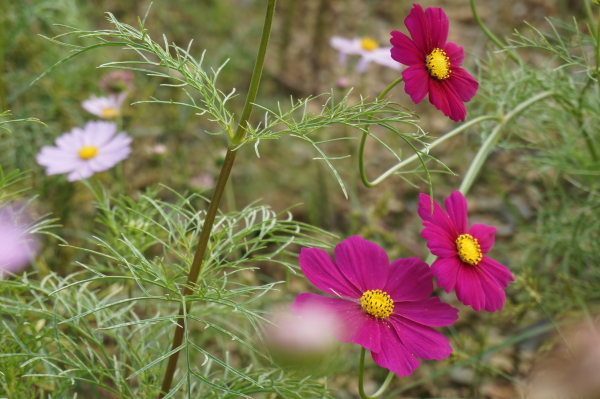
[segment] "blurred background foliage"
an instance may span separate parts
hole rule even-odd
[[[43,393],[58,398],[77,392],[99,398],[118,397],[89,383],[95,378],[139,397],[152,397],[161,369],[127,383],[118,375],[102,375],[102,367],[123,365],[129,374],[149,363],[148,353],[164,353],[170,343],[143,340],[129,352],[144,355],[135,359],[116,359],[113,352],[133,337],[170,335],[168,324],[100,332],[96,326],[115,316],[114,324],[175,312],[176,306],[130,308],[116,316],[107,310],[62,329],[53,330],[52,305],[65,320],[121,295],[131,287],[98,282],[92,291],[81,287],[61,291],[65,298],[47,295],[74,280],[71,273],[84,273],[83,264],[96,270],[113,266],[76,247],[108,253],[92,236],[100,237],[120,254],[128,250],[120,240],[121,226],[129,223],[128,236],[153,265],[162,253],[140,230],[140,214],[157,221],[148,200],[203,210],[224,155],[225,138],[204,134],[215,126],[186,107],[130,103],[154,98],[185,100],[179,89],[160,86],[164,81],[137,73],[124,109],[120,127],[134,137],[133,154],[122,165],[93,178],[106,189],[67,182],[63,175],[46,177],[34,156],[60,134],[95,118],[79,105],[92,94],[103,95],[97,83],[109,70],[95,68],[104,63],[132,58],[119,48],[83,53],[31,86],[33,80],[68,52],[37,35],[52,37],[65,31],[57,23],[84,29],[110,28],[102,12],[111,11],[120,21],[134,25],[137,17],[146,14],[148,1],[0,0],[0,110],[11,110],[15,120],[34,116],[45,123],[11,124],[12,133],[0,130],[0,164],[4,172],[27,171],[27,177],[2,190],[32,189],[18,195],[31,199],[34,218],[50,213],[62,226],[51,230],[71,245],[62,247],[58,238],[47,235],[28,279],[1,281],[3,330],[0,345],[2,353],[59,354],[63,349],[53,344],[52,331],[59,331],[65,344],[75,351],[71,364],[44,365],[12,357],[0,357],[0,392],[22,392],[14,398],[32,398]],[[600,223],[599,163],[586,145],[586,136],[600,154],[598,86],[593,54],[595,40],[588,28],[595,28],[583,1],[535,0],[477,1],[481,18],[520,57],[518,63],[493,46],[475,23],[467,0],[430,0],[421,5],[443,7],[451,20],[449,39],[466,48],[466,67],[481,81],[480,92],[468,106],[469,117],[506,112],[542,90],[555,90],[555,98],[536,104],[506,126],[500,140],[469,193],[470,221],[498,226],[497,243],[491,256],[510,267],[518,280],[508,288],[508,302],[502,313],[478,314],[441,292],[442,299],[461,309],[458,323],[443,331],[450,337],[456,353],[445,362],[427,362],[412,376],[394,380],[389,397],[403,396],[512,398],[521,395],[533,363],[560,341],[561,325],[572,318],[594,320],[599,301]],[[336,164],[350,192],[348,200],[314,150],[300,141],[279,140],[262,143],[259,159],[251,145],[241,148],[222,210],[232,217],[256,199],[278,213],[290,208],[294,219],[345,237],[356,233],[382,244],[393,257],[428,256],[416,211],[417,195],[428,187],[418,178],[393,177],[372,190],[361,186],[356,163],[357,140],[329,143],[331,154],[353,154]],[[369,36],[386,46],[391,29],[405,30],[402,22],[413,2],[393,0],[280,0],[257,103],[272,109],[290,100],[331,91],[342,98],[352,86],[351,100],[358,101],[360,95],[374,97],[399,75],[396,71],[372,64],[364,76],[338,64],[336,52],[328,45],[330,36]],[[161,34],[184,49],[193,38],[192,53],[199,56],[205,48],[207,70],[230,60],[220,75],[220,89],[227,93],[235,88],[240,95],[232,101],[233,112],[239,116],[250,78],[262,25],[264,2],[255,0],[155,0],[145,26],[157,41]],[[293,397],[294,386],[308,386],[305,397],[355,398],[358,348],[345,344],[330,364],[331,377],[303,382],[295,374],[272,379],[286,389],[268,391],[267,397]],[[488,121],[432,151],[458,175],[433,174],[434,193],[438,200],[457,188],[479,146],[494,125]],[[257,271],[238,273],[240,283],[258,287],[278,281],[287,282],[251,304],[255,312],[288,302],[310,285],[283,265],[257,258]],[[212,350],[228,348],[232,364],[243,370],[251,361],[258,369],[245,371],[255,379],[269,378],[268,359],[257,360],[213,331],[200,329],[197,344]],[[421,116],[420,126],[433,137],[440,137],[454,125],[426,101],[415,106],[398,86],[391,97]],[[372,177],[394,164],[394,158],[372,139],[367,145],[368,173]],[[42,375],[86,365],[92,369],[82,381],[56,383]],[[367,391],[387,373],[369,363]],[[354,134],[342,128],[331,128],[320,133],[325,139]],[[409,152],[402,142],[373,128],[393,148]],[[254,328],[241,319],[228,324],[249,334]],[[336,239],[317,229],[312,234],[325,236],[323,245],[334,244]],[[72,337],[88,337],[94,348],[86,348]],[[296,265],[295,246],[282,262]],[[210,381],[227,381],[230,376],[222,371]],[[346,87],[335,83],[342,77],[350,79]],[[255,109],[254,126],[263,115]],[[120,186],[118,172],[123,174],[126,187]],[[222,262],[234,260],[237,254],[224,256]],[[155,151],[155,145],[165,145],[166,152]],[[225,395],[205,389],[207,396]],[[108,353],[94,354],[104,346]],[[40,376],[23,378],[29,372]],[[83,309],[72,303],[81,300]]]

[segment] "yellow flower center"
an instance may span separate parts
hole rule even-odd
[[[78,154],[81,159],[87,160],[95,157],[98,153],[98,149],[97,147],[89,146],[85,146],[79,150]]]
[[[436,47],[426,58],[426,65],[429,73],[432,77],[436,79],[441,80],[445,79],[449,77],[451,72],[449,58],[444,51]]]
[[[389,317],[392,312],[394,308],[394,303],[388,294],[380,290],[369,290],[364,293],[360,299],[361,306],[364,311],[373,316],[382,319]]]
[[[115,108],[113,108],[107,107],[109,108],[104,108],[102,111],[102,117],[108,119],[116,118],[119,114],[119,109]]]
[[[459,257],[464,262],[472,265],[476,265],[480,262],[482,258],[482,254],[478,240],[474,238],[468,234],[461,234],[456,240],[456,244]]]
[[[373,39],[368,37],[365,37],[361,38],[361,48],[367,51],[372,51],[378,48],[379,46],[377,42]]]

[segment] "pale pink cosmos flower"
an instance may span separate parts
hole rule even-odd
[[[212,189],[215,185],[214,179],[212,175],[208,173],[202,173],[191,178],[189,184],[192,188],[199,190],[208,190]]]
[[[15,222],[15,218],[5,209],[0,212],[0,278],[19,271],[25,267],[30,261],[33,255],[36,246],[30,235],[27,234],[25,227]]]
[[[89,99],[82,102],[82,107],[88,112],[105,119],[113,119],[119,116],[121,111],[120,109],[127,95],[126,91],[119,94],[111,94],[107,97],[99,97],[93,96]]]
[[[69,173],[68,180],[73,181],[88,178],[94,174],[111,168],[118,163],[127,158],[131,151],[130,145],[132,140],[124,131],[117,134],[117,127],[115,123],[99,121],[89,121],[83,129],[76,127],[70,133],[66,133],[56,139],[56,147],[44,146],[36,157],[39,165],[46,166],[46,175]]]
[[[361,58],[356,67],[357,72],[361,73],[365,73],[370,62],[374,62],[379,64],[399,71],[403,66],[392,59],[390,53],[391,47],[379,47],[378,43],[373,39],[368,37],[347,39],[339,36],[333,36],[330,40],[330,45],[334,48],[339,51],[339,59],[341,64],[346,64],[348,55],[359,55]]]

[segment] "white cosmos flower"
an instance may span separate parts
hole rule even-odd
[[[124,92],[119,94],[112,94],[107,97],[99,97],[93,96],[89,99],[82,102],[82,107],[87,111],[95,115],[105,119],[113,119],[120,115],[120,108],[128,93]]]
[[[349,39],[337,36],[333,36],[330,40],[330,45],[334,48],[339,51],[339,59],[341,64],[346,64],[348,55],[360,55],[361,57],[356,67],[357,72],[361,73],[365,72],[370,62],[374,62],[379,64],[399,71],[403,66],[391,58],[390,51],[392,47],[379,47],[378,43],[373,39],[368,37],[356,38]]]

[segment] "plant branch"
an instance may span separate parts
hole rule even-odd
[[[382,395],[389,386],[395,374],[390,370],[386,378],[381,386],[374,394],[370,395],[365,394],[364,389],[364,365],[365,353],[366,351],[364,347],[361,347],[361,351],[359,367],[359,379],[358,383],[359,389],[359,394],[362,399],[375,399]]]

